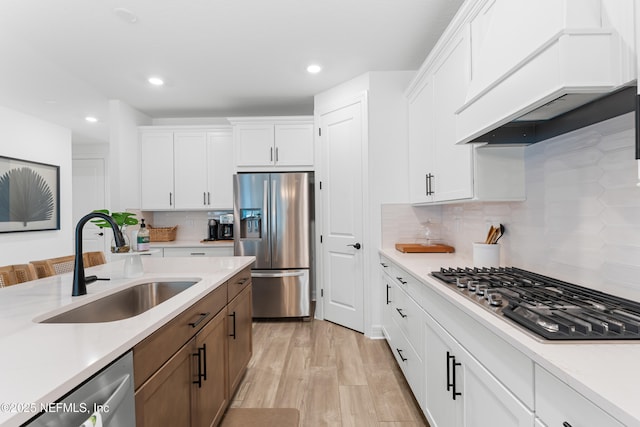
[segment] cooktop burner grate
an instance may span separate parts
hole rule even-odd
[[[497,315],[506,317],[533,332],[549,340],[640,340],[640,303],[611,295],[606,293],[513,267],[485,268],[467,268],[442,268],[438,271],[432,272],[432,276],[447,284],[456,288],[459,292]]]

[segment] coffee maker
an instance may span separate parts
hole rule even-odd
[[[234,221],[233,214],[226,214],[220,216],[220,222],[218,226],[218,231],[217,240],[233,240],[233,223]]]
[[[208,237],[206,240],[210,241],[217,240],[218,238],[218,223],[216,219],[209,219],[208,224]]]

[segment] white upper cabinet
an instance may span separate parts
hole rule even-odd
[[[443,201],[473,198],[473,183],[472,146],[455,144],[455,112],[464,102],[470,74],[470,68],[471,54],[467,27],[463,27],[459,33],[451,39],[449,46],[444,50],[441,61],[435,63],[432,80],[435,105],[433,118],[434,126],[433,154],[434,158],[434,173],[430,184],[434,201]]]
[[[153,131],[143,131],[140,136],[140,145],[141,151],[140,162],[141,184],[141,208],[151,210],[173,209],[174,203],[173,132],[169,131]]]
[[[226,130],[212,131],[207,133],[208,183],[207,190],[208,194],[208,208],[214,208],[228,209],[233,207],[233,177],[234,171],[232,159],[233,159],[233,141],[232,130]]]
[[[175,209],[195,209],[207,206],[207,139],[206,132],[201,131],[199,132],[174,132],[174,169]]]
[[[164,128],[143,127],[140,136],[142,154],[141,159],[141,209],[156,210],[178,209],[182,210],[222,208],[227,209],[232,208],[233,142],[231,129],[214,129]]]
[[[233,118],[228,119],[233,124],[234,139],[235,163],[238,170],[313,170],[314,164],[314,148],[313,117],[267,117]]]
[[[245,124],[234,126],[234,137],[236,141],[236,164],[239,166],[270,166],[274,164],[274,143],[275,139],[274,130],[274,126],[270,124]]]
[[[501,147],[500,151],[483,147],[456,144],[456,112],[464,103],[471,76],[471,46],[470,25],[453,25],[454,30],[449,30],[431,53],[406,93],[408,101],[410,202],[414,204],[437,203],[471,200],[494,201],[523,200],[525,196],[524,179],[524,147]]]
[[[433,168],[434,112],[433,86],[431,82],[431,76],[427,76],[415,91],[408,97],[408,122],[409,144],[409,180],[410,202],[415,204],[434,201],[430,186],[430,181],[434,172]]]
[[[279,166],[314,166],[313,123],[307,124],[277,124],[274,126],[275,138],[275,164]]]

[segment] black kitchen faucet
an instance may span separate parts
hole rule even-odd
[[[105,214],[97,212],[91,212],[80,219],[77,224],[75,234],[75,254],[74,271],[72,296],[78,296],[87,294],[86,285],[98,279],[94,276],[85,279],[82,244],[82,229],[86,222],[93,218],[101,218],[108,222],[113,230],[115,243],[115,246],[119,248],[125,245],[124,238],[118,226],[112,218]]]

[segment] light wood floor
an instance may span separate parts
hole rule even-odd
[[[294,321],[258,321],[253,324],[253,357],[243,380],[231,403],[231,407],[263,407],[296,408],[300,410],[300,427],[333,426],[366,426],[405,427],[428,426],[385,340],[370,340],[361,334],[326,321],[313,320],[308,322]]]

